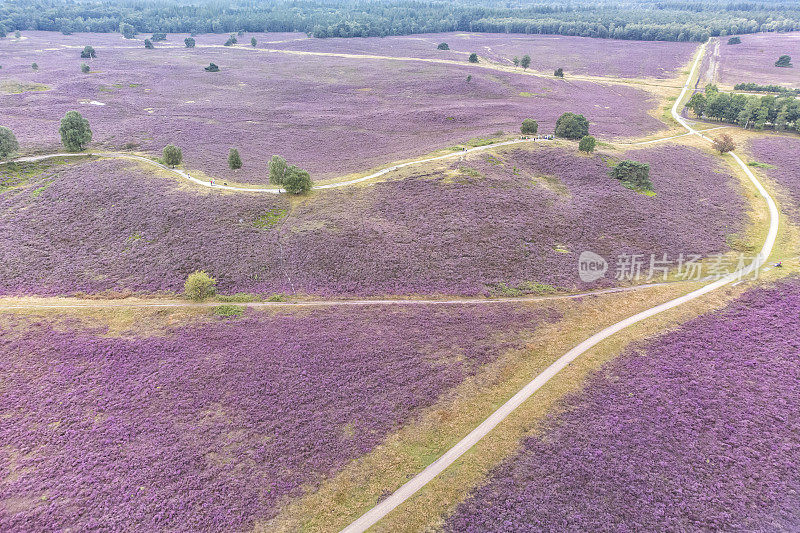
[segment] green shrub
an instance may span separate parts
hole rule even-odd
[[[579,150],[586,153],[590,153],[595,150],[596,140],[593,136],[587,135],[580,139],[579,146]]]
[[[220,70],[218,66],[214,63],[213,62],[208,65],[210,66],[205,67],[204,70],[210,72],[219,72]]]
[[[171,144],[167,144],[164,148],[162,152],[162,156],[164,164],[172,167],[173,168],[182,162],[182,150],[179,148]]]
[[[88,121],[77,111],[68,111],[62,119],[60,125],[59,131],[62,143],[68,151],[73,152],[81,151],[92,139],[92,133]]]
[[[285,177],[283,181],[283,187],[288,193],[295,194],[301,194],[309,191],[312,187],[312,181],[308,172],[293,165],[287,169]]]
[[[242,162],[241,158],[237,149],[231,148],[229,152],[228,161],[229,168],[234,170],[242,168]]]
[[[239,292],[231,295],[217,295],[217,299],[221,302],[240,303],[259,302],[263,299],[258,295],[250,293]]]
[[[83,59],[89,59],[96,58],[96,53],[93,47],[87,45],[83,50],[81,53],[80,57]]]
[[[0,126],[0,158],[5,158],[17,151],[19,148],[18,142],[12,130],[4,126]]]
[[[184,286],[184,295],[191,300],[200,301],[215,294],[216,290],[216,280],[204,271],[197,271],[192,273],[188,276]]]
[[[536,134],[538,131],[538,124],[536,120],[530,119],[524,119],[521,126],[521,132],[524,134]]]
[[[646,163],[642,163],[629,160],[623,160],[614,166],[611,173],[612,177],[620,181],[628,188],[640,191],[653,191],[653,185],[649,177],[650,165]]]
[[[778,67],[786,67],[784,68],[792,67],[791,58],[789,55],[781,55],[777,61],[775,62],[775,66]]]
[[[564,73],[563,68],[557,68],[554,72],[554,76],[557,77],[563,78],[564,77]]]
[[[86,63],[82,63],[81,66],[81,71],[86,74],[90,72],[90,68]]]
[[[144,45],[146,49],[154,49],[154,46],[149,38],[144,40]]]
[[[475,53],[471,53],[469,57],[469,62],[472,63],[477,63],[479,62],[478,55]]]
[[[236,317],[240,316],[244,313],[245,309],[243,306],[226,304],[224,305],[220,305],[213,308],[213,313],[218,316],[225,317]]]
[[[449,45],[445,42],[441,42],[437,47],[438,50],[449,50]]]
[[[729,45],[741,44],[741,38],[737,36],[733,37],[730,37],[727,42],[728,46]]]
[[[270,296],[267,299],[268,302],[283,302],[287,301],[287,299],[285,295],[281,294],[274,294]]]
[[[520,62],[520,65],[524,68],[522,69],[527,69],[530,65],[531,61],[531,57],[527,54],[525,54],[522,58]]]
[[[167,37],[166,33],[160,32],[154,32],[152,35],[152,39],[151,37],[152,42],[156,42],[165,41]]]
[[[555,135],[559,137],[578,140],[589,134],[589,127],[588,120],[582,115],[570,113],[563,113],[556,122]]]
[[[184,39],[185,47],[188,48],[194,48],[196,43],[195,39],[191,37],[189,37]]]

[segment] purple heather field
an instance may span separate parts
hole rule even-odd
[[[267,180],[266,164],[275,153],[309,170],[315,179],[331,178],[376,167],[498,131],[518,132],[522,119],[536,117],[542,132],[552,131],[556,118],[566,110],[587,115],[593,133],[603,138],[638,137],[664,129],[664,125],[648,113],[658,102],[646,92],[626,87],[514,74],[461,64],[319,56],[254,50],[250,46],[181,48],[181,37],[171,36],[168,46],[158,44],[155,50],[145,50],[140,41],[127,41],[118,35],[78,35],[66,37],[49,33],[26,32],[27,40],[0,39],[6,93],[26,84],[43,84],[51,89],[0,95],[0,121],[15,132],[25,152],[58,150],[58,122],[67,110],[77,109],[92,123],[95,148],[135,148],[155,155],[168,142],[183,147],[185,166],[210,173],[220,179],[261,183]],[[80,73],[80,49],[83,44],[92,44],[97,52],[90,75]],[[230,147],[238,147],[245,166],[234,174],[227,168],[226,157]],[[216,74],[203,71],[211,61],[223,69]],[[204,42],[223,36],[202,36]],[[40,66],[37,72],[30,68],[34,61]]]
[[[728,85],[751,82],[762,84],[779,84],[789,87],[800,88],[800,32],[789,32],[785,33],[766,33],[746,35],[741,36],[742,43],[738,45],[727,45],[727,38],[721,38],[719,64],[719,82]],[[790,68],[775,67],[774,64],[781,55],[790,55],[793,59],[794,67]]]
[[[796,415],[800,397],[800,282],[793,280],[772,288],[752,290],[725,310],[702,317],[627,354],[591,379],[585,390],[567,401],[568,410],[539,436],[526,439],[519,453],[496,469],[488,482],[469,497],[448,520],[445,530],[460,533],[507,531],[797,531],[800,526],[800,421]]]
[[[759,169],[759,171],[776,180],[784,189],[793,204],[793,209],[789,210],[795,214],[800,214],[800,160],[800,139],[788,136],[763,136],[750,141],[749,151],[757,162],[768,164],[776,167],[772,169]],[[789,208],[785,204],[781,204],[784,209]]]
[[[296,293],[326,296],[367,296],[389,294],[483,294],[490,283],[534,281],[572,289],[614,284],[611,272],[604,282],[582,286],[577,276],[578,254],[589,249],[612,260],[619,254],[708,254],[727,250],[726,238],[744,228],[746,214],[736,179],[704,153],[686,147],[666,146],[618,154],[650,164],[656,196],[650,197],[626,189],[609,176],[609,166],[601,156],[583,157],[568,149],[540,145],[533,150],[511,150],[500,156],[474,156],[442,173],[421,173],[406,179],[318,193],[291,208],[286,198],[224,193],[187,187],[175,179],[154,177],[149,169],[113,159],[51,167],[41,178],[0,195],[0,294],[57,294],[127,289],[146,292],[181,291],[187,273],[204,268],[217,278],[222,292]],[[266,227],[255,227],[265,219],[272,220]]]
[[[249,531],[255,520],[271,517],[286,498],[294,497],[373,447],[505,349],[519,347],[538,324],[559,318],[554,310],[521,306],[448,306],[407,309],[366,307],[332,308],[294,314],[249,312],[242,318],[173,328],[158,336],[138,337],[134,331],[116,337],[69,322],[58,324],[6,316],[0,328],[0,401],[3,406],[3,423],[0,427],[0,528],[4,531]]]

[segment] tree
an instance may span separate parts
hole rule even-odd
[[[160,32],[154,32],[151,38],[152,42],[156,42],[165,41],[167,37],[166,33]]]
[[[231,46],[235,44],[237,44],[238,41],[235,35],[230,35],[228,39],[224,44],[224,46]]]
[[[219,72],[220,69],[219,68],[215,63],[210,63],[209,66],[208,66],[203,69],[209,72]]]
[[[470,75],[472,74],[468,75],[466,79],[467,83],[470,83],[472,79],[472,75]]]
[[[563,78],[564,77],[564,73],[563,68],[558,67],[554,72],[554,76],[557,77]]]
[[[730,37],[727,42],[728,45],[742,44],[740,43],[742,42],[740,37],[736,36],[737,37]]]
[[[34,62],[31,66],[34,71],[37,71],[39,68],[38,64]]]
[[[279,156],[273,155],[269,163],[269,179],[270,183],[281,186],[284,182],[288,165],[286,160]]]
[[[635,161],[623,160],[613,167],[612,172],[612,177],[622,182],[626,187],[637,190],[652,190],[653,186],[649,176],[650,165],[646,163],[640,163]]]
[[[15,152],[20,148],[17,140],[11,129],[0,125],[0,158],[5,158]]]
[[[88,121],[77,111],[72,110],[67,112],[61,120],[59,131],[62,143],[68,151],[73,152],[81,151],[92,139],[92,133]]]
[[[686,107],[691,110],[695,113],[697,117],[702,117],[705,109],[706,103],[706,98],[704,94],[697,92],[699,93],[694,93],[687,103]]]
[[[448,44],[445,42],[441,42],[437,47],[438,50],[448,50],[450,49]]]
[[[555,136],[571,139],[580,139],[589,134],[589,127],[588,120],[582,115],[574,114],[569,112],[561,115],[556,123],[555,132]]]
[[[524,119],[521,126],[521,134],[536,134],[538,131],[538,124],[536,120],[530,119]]]
[[[242,168],[242,162],[241,158],[237,149],[231,148],[229,152],[228,161],[228,166],[234,170]]]
[[[251,46],[255,48],[257,45],[257,41],[255,37],[252,37],[251,40]]]
[[[184,285],[184,296],[192,300],[200,301],[208,297],[213,296],[216,292],[216,280],[206,272],[201,270],[197,270],[189,275]]]
[[[86,63],[82,63],[81,66],[81,71],[84,73],[89,73],[90,71],[90,67]]]
[[[153,49],[154,47],[150,39],[145,39],[144,41],[144,45],[146,49]]]
[[[126,39],[133,39],[137,33],[135,28],[131,24],[123,22],[119,25],[119,30]]]
[[[596,144],[596,140],[592,135],[587,135],[582,137],[579,143],[579,150],[586,153],[592,153],[595,149]]]
[[[299,194],[304,193],[310,190],[312,186],[312,181],[308,172],[293,165],[288,167],[283,182],[283,188],[288,192],[292,194]]]
[[[477,54],[473,52],[473,53],[470,54],[469,58],[469,62],[472,63],[477,63],[479,62]]]
[[[729,134],[724,133],[714,139],[713,144],[713,148],[723,154],[734,150],[736,147],[735,143],[733,139]]]
[[[85,47],[81,53],[81,58],[85,59],[89,59],[96,58],[96,53],[93,47],[87,45]]]
[[[518,67],[520,63],[520,59],[516,56],[515,56],[512,61],[515,67]]]
[[[195,39],[191,37],[188,37],[184,39],[184,41],[186,48],[194,48],[196,43],[195,44]]]
[[[169,165],[173,168],[182,162],[182,150],[178,147],[171,144],[167,144],[163,149],[162,154],[162,158],[165,165]]]
[[[792,67],[791,58],[789,55],[781,55],[777,61],[775,62],[775,66],[778,67]]]
[[[531,61],[531,57],[527,54],[522,57],[520,64],[521,65],[523,69],[527,69],[530,65]]]

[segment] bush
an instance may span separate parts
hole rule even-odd
[[[216,64],[212,62],[207,67],[206,66],[204,70],[210,72],[219,72],[220,69],[219,68]]]
[[[277,155],[273,155],[269,163],[269,182],[276,185],[282,186],[285,178],[288,165],[285,159]]]
[[[166,37],[166,33],[160,32],[154,32],[151,38],[152,42],[156,42],[165,41],[167,36]]]
[[[523,69],[527,69],[530,65],[531,61],[531,57],[527,54],[522,57],[520,64],[523,68]]]
[[[86,74],[90,72],[91,69],[90,68],[86,63],[82,63],[81,66],[81,71]]]
[[[134,27],[130,24],[122,22],[119,27],[119,30],[126,39],[133,39],[137,33]]]
[[[557,77],[563,78],[564,77],[564,73],[563,68],[557,68],[554,72],[554,76]]]
[[[283,181],[283,187],[288,193],[295,194],[300,194],[309,191],[312,187],[312,181],[308,172],[295,166],[291,166],[286,170],[286,174]]]
[[[224,46],[231,46],[238,43],[236,36],[232,35],[230,35],[228,39],[224,44]]]
[[[512,61],[515,67],[518,67],[520,63],[520,59],[516,56],[515,56]]]
[[[791,58],[789,55],[781,55],[777,61],[775,62],[775,66],[778,67],[792,67]]]
[[[476,53],[471,53],[469,57],[469,62],[472,63],[477,63],[479,62],[478,57]]]
[[[217,299],[222,302],[239,303],[258,302],[263,300],[259,295],[250,293],[239,292],[231,295],[218,295]]]
[[[535,120],[531,119],[524,119],[521,126],[521,133],[526,134],[536,134],[538,131],[538,124]]]
[[[253,38],[252,36],[251,41],[251,45],[252,47],[256,47],[257,45],[257,41],[254,36]]]
[[[556,136],[569,139],[580,139],[589,134],[589,127],[588,120],[582,115],[570,113],[563,113],[556,122],[555,133]]]
[[[59,131],[62,143],[68,151],[75,152],[83,150],[84,146],[90,142],[92,138],[92,133],[88,121],[77,111],[68,111],[62,119],[60,125]]]
[[[718,151],[722,154],[732,151],[737,147],[733,139],[729,134],[724,133],[717,137],[713,141],[713,148]]]
[[[18,142],[12,130],[4,126],[0,126],[0,158],[5,158],[17,151],[19,148]]]
[[[223,304],[225,305],[220,305],[213,308],[213,313],[218,316],[225,317],[236,317],[240,316],[245,312],[245,308],[243,306],[227,304]]]
[[[145,39],[144,41],[144,45],[146,49],[153,49],[154,47],[150,39]]]
[[[181,163],[182,159],[182,150],[178,147],[171,144],[167,144],[163,149],[162,153],[164,164],[172,167],[173,168],[177,165]]]
[[[640,163],[635,161],[623,160],[616,165],[612,170],[612,177],[623,183],[626,187],[637,190],[652,191],[653,187],[649,177],[650,164],[645,163]]]
[[[580,139],[579,146],[579,150],[586,153],[590,153],[595,150],[596,140],[593,136],[587,135]]]
[[[728,45],[742,44],[740,43],[742,42],[740,37],[736,36],[737,37],[730,37],[727,42]]]
[[[229,153],[228,160],[228,164],[230,168],[234,170],[242,168],[242,161],[239,154],[238,150],[234,148],[231,148]]]
[[[438,51],[439,50],[449,50],[449,46],[447,43],[443,42],[437,46]]]
[[[185,47],[188,48],[194,48],[196,43],[194,38],[190,37],[184,39]]]
[[[199,301],[214,295],[216,291],[216,280],[204,271],[195,271],[188,276],[184,286],[184,295],[191,300]]]
[[[93,47],[87,45],[83,50],[81,53],[80,57],[84,59],[87,59],[96,58],[96,53]]]
[[[31,68],[35,71],[37,71],[39,68],[38,64],[34,62],[31,66]]]

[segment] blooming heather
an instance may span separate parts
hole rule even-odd
[[[650,163],[656,197],[648,197],[626,189],[608,176],[609,168],[600,156],[580,157],[572,150],[543,146],[533,150],[513,150],[500,158],[476,156],[453,164],[450,171],[361,187],[321,192],[291,209],[284,197],[233,194],[187,187],[176,180],[152,176],[151,169],[111,160],[69,166],[42,181],[0,194],[0,294],[92,292],[125,288],[143,292],[180,291],[188,274],[201,268],[216,278],[220,292],[304,293],[328,296],[403,294],[482,294],[490,283],[534,281],[570,288],[584,288],[577,276],[578,255],[588,249],[612,260],[619,254],[708,253],[727,250],[726,237],[744,227],[744,207],[735,179],[698,150],[673,147],[650,148],[619,155]],[[257,227],[266,216],[271,222],[267,226]]]
[[[269,314],[250,311],[242,318],[174,328],[158,337],[137,337],[135,331],[118,338],[67,323],[57,326],[6,317],[0,329],[0,403],[3,407],[3,423],[0,427],[0,531],[126,530],[235,531],[250,529],[255,519],[273,516],[278,504],[368,451],[438,398],[504,350],[521,345],[523,337],[542,321],[557,318],[553,311],[509,306],[451,306],[408,308],[351,307]]]
[[[80,63],[79,48],[62,48],[38,33],[22,43],[0,40],[4,77],[21,82],[49,85],[50,91],[29,91],[0,97],[1,123],[15,131],[23,150],[58,150],[58,121],[69,109],[78,109],[90,122],[94,134],[93,147],[140,150],[156,155],[168,142],[183,147],[185,166],[210,173],[218,179],[267,183],[267,160],[275,153],[311,172],[314,179],[331,178],[423,154],[473,138],[501,131],[517,132],[522,119],[535,116],[542,132],[552,131],[557,116],[566,111],[585,114],[591,120],[593,133],[602,137],[635,137],[664,129],[664,125],[648,113],[658,102],[646,92],[623,86],[605,86],[578,80],[570,82],[488,70],[465,65],[306,55],[224,47],[187,49],[173,39],[153,50],[128,44],[118,35],[84,35],[80,43],[89,43],[98,51],[89,76],[75,76]],[[231,145],[239,148],[244,167],[234,172],[228,168],[226,158]],[[212,74],[203,70],[211,61],[220,66],[221,72]],[[34,60],[41,68],[35,72],[29,66]]]
[[[460,533],[502,531],[796,531],[800,525],[800,424],[796,415],[800,397],[800,281],[795,280],[764,289],[754,289],[725,310],[695,320],[629,353],[589,380],[585,390],[567,401],[568,411],[538,436],[527,439],[518,453],[495,470],[488,482],[457,508],[444,530]]]
[[[761,84],[778,84],[790,87],[800,88],[800,73],[798,73],[797,63],[800,58],[800,32],[789,32],[785,33],[772,32],[766,33],[742,35],[742,44],[734,45],[726,45],[726,39],[721,39],[719,47],[720,51],[718,73],[720,78],[716,81],[732,86],[738,83],[754,82]],[[790,55],[794,60],[795,68],[777,68],[774,64],[780,56],[786,54]]]
[[[776,180],[783,190],[788,194],[791,207],[786,202],[782,202],[782,208],[796,215],[800,213],[800,171],[800,139],[784,136],[764,136],[750,141],[749,150],[756,162],[770,165],[775,168],[761,168],[759,171]]]

